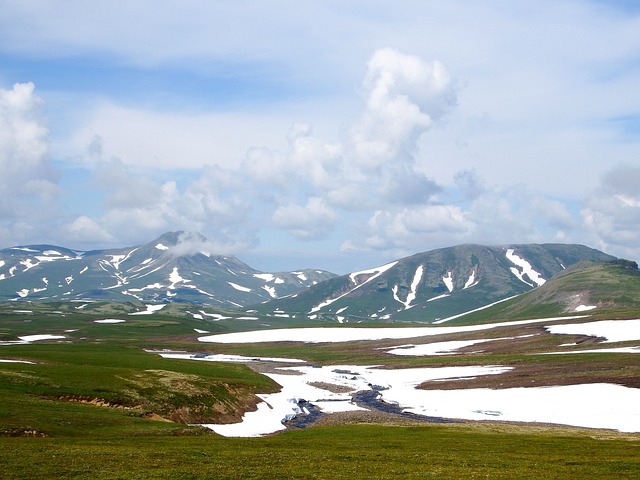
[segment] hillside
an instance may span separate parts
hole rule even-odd
[[[332,317],[341,322],[374,319],[385,321],[414,321],[433,322],[497,302],[544,285],[547,280],[568,267],[582,261],[610,261],[616,258],[602,252],[580,245],[546,244],[499,246],[461,245],[417,254],[374,268],[327,280],[302,292],[255,307],[258,312],[283,312],[304,314],[311,318]]]
[[[518,297],[460,317],[447,323],[476,323],[501,319],[513,320],[545,316],[551,316],[583,312],[596,313],[633,311],[640,309],[640,270],[635,262],[624,260],[616,260],[607,262],[580,262],[559,273],[543,285]]]

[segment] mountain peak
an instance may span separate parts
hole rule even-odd
[[[207,238],[198,232],[180,231],[176,231],[172,232],[167,232],[163,234],[148,244],[154,246],[161,245],[167,247],[174,247],[186,243],[192,244],[196,243],[203,244],[207,242]]]

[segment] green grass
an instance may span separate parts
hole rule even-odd
[[[151,413],[185,423],[202,423],[238,419],[242,411],[251,408],[255,402],[255,392],[275,392],[278,386],[267,377],[258,374],[243,365],[238,365],[165,359],[154,353],[148,353],[136,348],[96,344],[36,344],[7,346],[2,348],[3,358],[21,359],[38,362],[34,364],[14,363],[0,363],[0,433],[11,435],[33,430],[48,436],[92,435],[94,430],[105,431],[109,429],[144,427],[144,415]],[[111,407],[95,406],[86,402],[105,404]]]
[[[46,333],[66,335],[69,341],[0,346],[0,357],[28,360],[37,364],[0,363],[0,478],[175,479],[221,478],[465,478],[531,479],[640,478],[640,436],[571,428],[472,423],[444,425],[356,424],[321,426],[255,439],[225,438],[186,423],[238,420],[242,412],[251,408],[257,392],[271,392],[277,388],[271,380],[241,365],[165,359],[143,348],[183,348],[191,352],[232,353],[255,356],[302,358],[316,364],[383,364],[396,367],[493,364],[516,366],[514,376],[501,375],[501,381],[561,382],[570,377],[575,380],[640,378],[640,367],[631,355],[602,354],[548,356],[529,353],[554,350],[569,338],[546,334],[511,342],[506,346],[483,344],[484,354],[431,357],[396,357],[378,348],[413,341],[397,340],[318,344],[289,343],[233,345],[197,343],[194,328],[219,332],[231,330],[235,323],[197,320],[185,313],[192,306],[173,306],[163,314],[133,317],[113,314],[119,307],[107,304],[97,306],[93,312],[73,312],[71,305],[37,305],[31,315],[14,313],[15,305],[0,307],[0,339],[11,340],[20,335]],[[539,326],[503,327],[476,334],[478,338],[507,337],[541,331]],[[94,324],[94,318],[126,318],[125,324]],[[146,418],[149,412],[178,420],[174,423]],[[637,309],[618,312],[624,318],[637,318]],[[249,329],[256,321],[240,323],[238,329]],[[479,386],[498,379],[474,379]],[[110,404],[106,406],[83,403],[95,400]],[[428,341],[456,340],[455,335]],[[53,312],[67,308],[64,316]]]
[[[212,478],[244,479],[303,478],[309,479],[480,478],[505,479],[572,479],[601,478],[631,479],[640,476],[640,442],[636,439],[597,439],[582,435],[532,429],[519,433],[507,428],[496,429],[468,426],[395,426],[348,425],[295,431],[260,439],[235,439],[210,436],[137,437],[114,439],[86,438],[82,439],[16,438],[0,438],[0,447],[4,452],[0,459],[0,467],[6,479],[28,478],[33,479],[68,478],[107,479],[187,479]]]

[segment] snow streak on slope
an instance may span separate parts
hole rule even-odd
[[[351,273],[349,276],[351,282],[355,284],[355,287],[343,294],[335,298],[324,301],[311,309],[309,313],[314,313],[340,299],[375,279],[398,263],[397,260],[388,264],[376,268],[358,272]],[[372,274],[374,274],[359,285],[357,282],[357,276]]]
[[[411,303],[415,300],[418,286],[423,276],[424,268],[421,264],[416,270],[411,285],[410,290],[405,301],[401,300],[398,295],[398,284],[394,285],[392,291],[394,299],[404,305],[405,310],[411,308]]]
[[[470,288],[471,287],[477,284],[477,282],[475,276],[475,270],[471,272],[471,273],[463,288],[464,289]]]
[[[453,278],[452,273],[453,272],[449,271],[446,276],[445,275],[442,279],[450,293],[453,291]]]
[[[533,269],[529,262],[515,254],[513,249],[508,249],[506,253],[507,259],[523,270],[519,270],[514,267],[510,268],[511,272],[523,282],[533,287],[533,285],[524,279],[525,274],[536,284],[535,286],[542,286],[546,281],[540,274]]]

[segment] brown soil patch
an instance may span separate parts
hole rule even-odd
[[[465,379],[455,379],[440,381],[432,381],[421,384],[418,388],[427,390],[444,389],[455,389],[488,388],[497,389],[523,387],[558,386],[591,383],[608,383],[621,385],[632,388],[640,388],[640,365],[630,365],[624,363],[624,359],[615,361],[610,358],[577,362],[547,361],[542,363],[515,365],[513,370],[497,375],[488,375]]]

